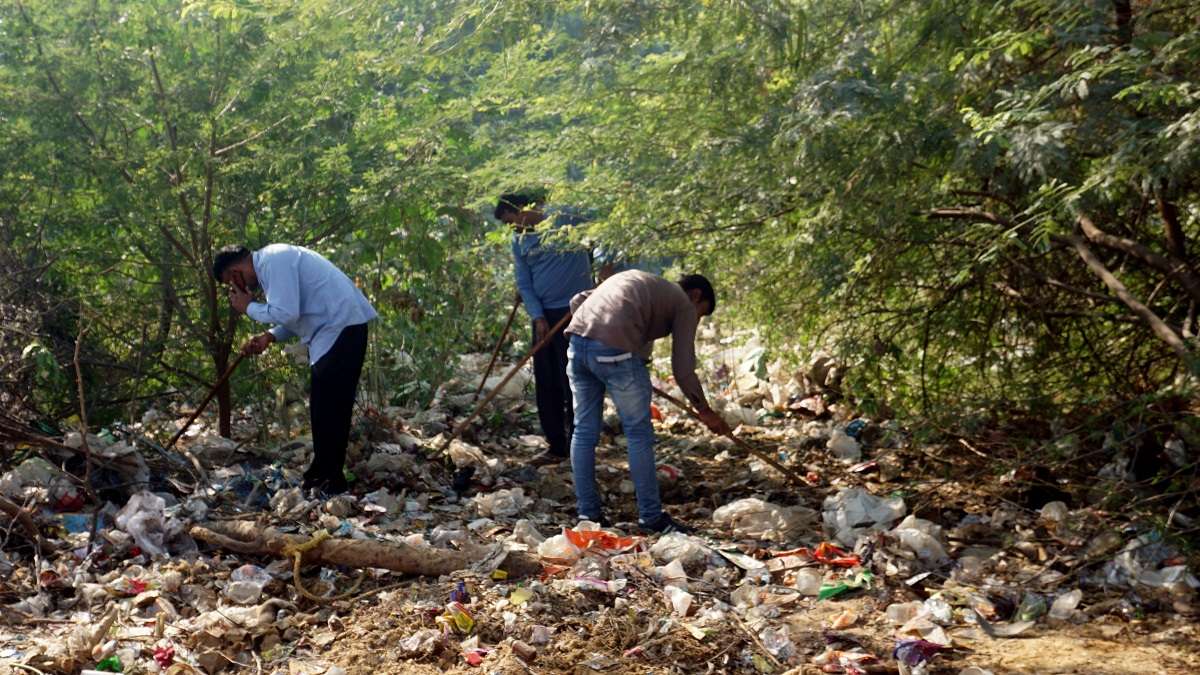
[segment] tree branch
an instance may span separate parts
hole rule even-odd
[[[1088,246],[1084,239],[1076,235],[1069,235],[1064,238],[1070,242],[1089,269],[1104,282],[1107,287],[1138,316],[1148,325],[1157,337],[1165,343],[1182,359],[1189,357],[1189,350],[1178,333],[1168,325],[1149,308],[1132,295],[1125,286],[1103,263]]]
[[[1200,278],[1190,270],[1185,262],[1172,255],[1160,255],[1142,244],[1131,239],[1109,234],[1101,230],[1087,215],[1080,215],[1077,220],[1085,236],[1092,242],[1113,250],[1125,253],[1137,259],[1148,266],[1166,275],[1181,285],[1194,300],[1200,301]]]

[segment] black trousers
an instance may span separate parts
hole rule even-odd
[[[367,323],[344,327],[333,345],[311,368],[310,410],[314,455],[312,463],[304,475],[306,487],[321,487],[334,492],[345,491],[346,485],[343,470],[357,388],[365,357],[367,342]]]
[[[567,374],[568,351],[568,339],[561,328],[546,346],[534,355],[533,360],[536,398],[539,420],[551,452],[564,457],[569,455],[570,441],[573,430],[573,406],[570,386]],[[552,328],[569,312],[569,308],[544,309],[544,318]],[[532,334],[536,345],[536,328]]]

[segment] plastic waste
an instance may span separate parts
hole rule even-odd
[[[715,510],[712,517],[715,524],[732,530],[735,536],[781,542],[787,542],[810,532],[816,527],[816,512],[803,506],[786,507],[773,504],[757,498],[746,498],[725,505]]]
[[[1048,618],[1056,620],[1067,620],[1072,616],[1082,599],[1082,591],[1079,589],[1074,589],[1055,598],[1048,613]]]
[[[851,610],[847,609],[840,614],[831,621],[830,627],[835,630],[844,630],[851,627],[857,623],[859,616]]]
[[[248,564],[235,569],[230,575],[230,582],[226,587],[224,593],[226,598],[235,603],[245,605],[255,604],[259,602],[263,589],[271,582],[272,578],[270,574],[258,566]]]
[[[164,512],[166,504],[165,499],[147,491],[143,491],[133,495],[122,509],[116,514],[115,521],[117,527],[129,534],[144,552],[152,556],[161,556],[167,553],[164,543]]]
[[[175,655],[175,650],[173,646],[167,645],[155,647],[153,653],[153,659],[161,669],[167,669],[174,663]]]
[[[638,542],[637,538],[619,536],[600,529],[596,524],[585,525],[589,521],[583,521],[574,529],[564,528],[562,534],[567,540],[582,552],[590,550],[601,550],[607,553],[612,553],[628,551],[637,546]]]
[[[525,587],[518,587],[509,594],[508,599],[511,604],[515,606],[519,606],[524,604],[533,597],[533,592],[529,589]]]
[[[864,569],[851,576],[831,583],[827,583],[822,586],[818,595],[818,600],[824,600],[838,596],[852,590],[862,588],[870,589],[874,577],[870,571]]]
[[[475,625],[475,621],[472,615],[462,603],[452,602],[446,605],[445,612],[440,618],[443,624],[454,629],[463,634],[468,634],[472,632]]]
[[[730,600],[733,605],[740,608],[745,608],[754,607],[762,604],[762,588],[750,584],[743,584],[733,591],[730,595]]]
[[[868,425],[868,421],[865,419],[859,418],[854,420],[853,420],[846,426],[845,433],[852,438],[856,440],[861,440],[861,435]]]
[[[797,571],[792,586],[798,590],[802,595],[811,596],[819,596],[823,582],[823,573],[819,570],[811,568],[804,568]]]
[[[1017,609],[1015,620],[1021,622],[1034,620],[1046,613],[1047,609],[1046,599],[1040,595],[1032,593],[1026,593],[1023,597]]]
[[[471,599],[466,587],[465,581],[459,580],[454,588],[451,592],[449,597],[450,601],[465,604],[470,604]]]
[[[579,575],[570,580],[569,585],[580,590],[589,590],[612,594],[618,593],[628,584],[628,580],[623,578],[608,580],[593,576]]]
[[[665,586],[673,586],[686,590],[688,584],[687,575],[680,560],[677,559],[661,567],[655,568],[654,575],[656,579]]]
[[[687,616],[692,605],[694,597],[692,594],[676,586],[668,586],[663,589],[668,604],[672,609],[674,615],[682,617]]]
[[[528,519],[520,519],[514,525],[512,535],[512,539],[527,546],[536,547],[546,540],[546,537],[540,533],[534,525]]]
[[[929,598],[923,603],[922,608],[925,613],[930,616],[932,620],[940,624],[945,625],[950,624],[953,620],[953,610],[951,606],[945,599],[936,595]]]
[[[928,564],[940,564],[948,561],[948,555],[940,540],[943,538],[942,528],[929,521],[909,515],[890,533],[896,536],[904,547],[916,554],[921,561]]]
[[[1058,524],[1065,520],[1069,514],[1069,510],[1066,504],[1060,501],[1053,501],[1044,505],[1040,512],[1041,519],[1050,524]]]
[[[402,650],[407,653],[427,653],[433,650],[434,645],[441,639],[442,635],[440,631],[433,629],[423,629],[412,635],[399,641],[399,645]]]
[[[533,625],[530,630],[529,642],[534,645],[543,645],[549,643],[555,629],[542,625]]]
[[[785,625],[778,628],[769,627],[764,629],[759,636],[763,643],[763,646],[773,655],[782,661],[786,661],[796,654],[796,649],[788,634],[788,627]]]
[[[516,373],[499,391],[498,396],[505,398],[521,398],[532,379],[531,369],[527,368],[523,368]],[[484,382],[484,389],[487,393],[493,391],[504,380],[505,374],[491,376]]]
[[[544,540],[537,548],[538,555],[542,558],[562,564],[572,564],[580,558],[582,553],[579,547],[574,544],[563,534],[559,534]]]
[[[650,549],[650,553],[658,560],[665,562],[679,561],[684,567],[700,564],[706,560],[709,554],[709,550],[702,540],[683,533],[670,533],[660,537]]]
[[[474,503],[477,512],[480,516],[489,517],[512,517],[525,510],[532,501],[525,496],[522,488],[518,487],[506,490],[498,490],[494,492],[476,495]]]
[[[859,462],[862,458],[862,452],[860,443],[856,439],[840,429],[835,429],[832,434],[826,445],[833,457],[844,462]]]
[[[891,524],[905,515],[906,507],[901,498],[879,498],[858,487],[844,488],[836,494],[826,498],[823,504],[823,520],[826,528],[838,543],[850,547],[854,546],[859,536],[873,530],[879,530],[890,528]]]
[[[511,643],[511,648],[514,655],[526,662],[531,662],[536,659],[538,652],[536,648],[520,640],[516,640]]]
[[[889,605],[886,609],[886,615],[888,620],[893,623],[900,625],[906,624],[921,613],[925,607],[923,603],[919,601],[913,601],[904,603],[896,603]]]
[[[898,642],[893,652],[893,658],[905,665],[910,667],[917,666],[931,659],[938,653],[947,647],[925,640],[917,640],[902,640]]]

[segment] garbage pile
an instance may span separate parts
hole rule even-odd
[[[1200,664],[1194,624],[1198,583],[1185,551],[1169,533],[1077,499],[1026,506],[981,490],[978,469],[930,471],[928,452],[893,423],[856,416],[835,395],[844,367],[822,354],[794,372],[752,340],[736,349],[711,338],[700,349],[721,411],[741,435],[807,477],[802,488],[724,439],[711,438],[679,411],[656,407],[660,483],[668,510],[698,531],[647,536],[639,532],[620,434],[604,436],[596,476],[616,524],[609,528],[574,518],[572,479],[567,465],[532,467],[526,460],[545,446],[532,427],[525,378],[513,378],[500,394],[496,420],[452,441],[446,433],[468,410],[485,357],[465,357],[461,376],[441,387],[430,408],[372,410],[350,454],[351,493],[326,499],[298,489],[311,448],[305,439],[283,438],[270,447],[218,438],[200,421],[183,442],[207,467],[207,483],[188,472],[189,462],[153,450],[182,420],[157,410],[132,427],[87,436],[66,434],[60,449],[21,448],[0,477],[0,495],[34,520],[36,537],[0,514],[0,672],[269,673],[421,672],[957,672],[975,674],[1039,669],[1003,661],[1004,644],[1084,633],[1135,650],[1150,617],[1179,644],[1168,664]],[[85,442],[97,459],[91,486],[80,484],[79,448]]]

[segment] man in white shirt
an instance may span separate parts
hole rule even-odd
[[[242,246],[226,246],[215,254],[212,269],[213,277],[229,287],[229,300],[234,309],[261,323],[274,324],[271,329],[250,339],[242,348],[242,354],[259,355],[274,342],[298,336],[308,348],[311,377],[310,408],[314,457],[302,485],[331,495],[347,491],[343,468],[357,387],[366,353],[367,323],[378,315],[350,278],[320,254],[306,248],[283,244],[272,244],[253,252]],[[253,292],[261,289],[266,301],[256,303]]]

